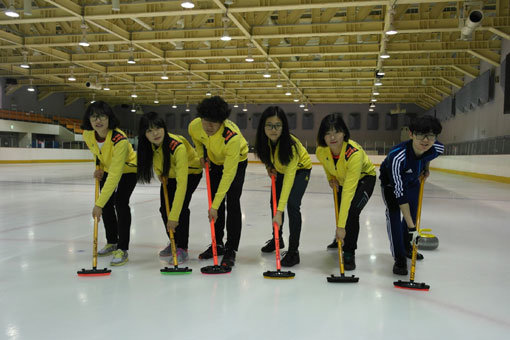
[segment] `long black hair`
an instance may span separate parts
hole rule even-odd
[[[106,102],[102,101],[96,101],[88,106],[83,117],[82,122],[81,128],[84,130],[93,130],[90,120],[90,116],[94,114],[102,115],[106,115],[109,120],[108,129],[112,130],[118,127],[119,122],[112,109]]]
[[[162,175],[167,176],[170,169],[170,138],[168,135],[166,124],[163,118],[162,118],[155,112],[148,112],[142,116],[139,123],[138,136],[137,165],[137,180],[141,183],[149,183],[153,177],[154,173],[153,168],[153,151],[151,143],[146,136],[146,132],[148,129],[159,128],[164,128],[164,135],[161,147],[163,151],[163,168]]]
[[[296,142],[291,137],[289,130],[289,126],[287,118],[283,110],[277,106],[270,106],[265,110],[260,118],[257,130],[255,148],[255,153],[266,166],[273,166],[270,155],[269,139],[265,132],[265,128],[266,120],[270,117],[277,116],[282,122],[282,132],[277,143],[279,143],[279,149],[278,158],[281,164],[288,165],[292,157],[292,148]]]
[[[327,132],[331,130],[335,130],[336,132],[340,132],[344,133],[344,141],[348,142],[350,138],[350,133],[345,122],[342,117],[340,113],[334,113],[328,115],[322,119],[318,132],[317,139],[317,143],[319,146],[326,147],[327,145],[324,138]]]

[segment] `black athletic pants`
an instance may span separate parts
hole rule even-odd
[[[201,180],[202,174],[189,174],[188,176],[186,192],[178,222],[179,222],[174,234],[175,242],[177,248],[188,249],[189,230],[190,220],[190,212],[189,205],[193,194]],[[164,228],[168,237],[170,237],[166,226],[167,222],[167,218],[165,200],[164,198],[163,183],[160,187],[160,203],[161,201],[160,211],[164,224]],[[169,204],[169,208],[171,209],[177,186],[177,182],[175,178],[168,178],[167,185]]]
[[[289,242],[288,251],[293,252],[298,251],[302,222],[301,214],[300,210],[301,202],[309,181],[311,169],[301,169],[296,172],[294,181],[287,203],[287,211],[289,215]],[[281,194],[284,178],[284,174],[277,173],[276,180],[276,197],[278,202]],[[273,216],[272,193],[271,195],[270,203],[271,207],[271,216]],[[282,235],[283,217],[282,219],[282,225],[279,230],[280,239]],[[273,238],[274,236],[274,227],[273,229]]]
[[[116,244],[118,249],[127,250],[129,249],[131,215],[129,203],[130,197],[134,189],[137,182],[136,173],[128,173],[122,175],[116,189],[102,210],[102,214],[103,222],[105,227],[107,243]],[[106,181],[108,174],[105,172],[100,184],[101,190]]]
[[[215,233],[217,244],[223,244],[225,220],[225,201],[228,213],[226,220],[227,238],[225,248],[237,251],[241,237],[242,221],[240,199],[244,182],[248,161],[247,160],[239,162],[235,177],[224,199],[218,209],[218,216],[215,222]],[[211,196],[213,200],[220,183],[223,173],[223,166],[217,165],[209,161],[210,166]]]
[[[359,180],[354,197],[352,199],[345,227],[346,234],[344,241],[343,250],[354,255],[357,248],[357,244],[360,228],[359,217],[363,208],[364,208],[371,196],[375,187],[376,177],[374,176],[365,176]],[[340,208],[341,202],[342,187],[340,185],[338,192],[338,209]]]

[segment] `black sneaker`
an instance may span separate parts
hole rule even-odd
[[[200,254],[198,258],[201,259],[210,259],[213,257],[212,246],[213,245],[209,245],[209,246],[205,251]],[[225,252],[224,245],[222,244],[217,244],[217,255],[219,256],[224,254]]]
[[[344,264],[344,268],[346,271],[350,271],[355,269],[356,268],[355,259],[355,255],[349,252],[344,252],[343,254]]]
[[[286,252],[282,260],[281,261],[281,266],[286,267],[291,267],[295,265],[300,263],[300,259],[298,250],[293,252],[289,251],[287,252]]]
[[[393,273],[397,275],[408,275],[407,262],[408,261],[404,258],[402,259],[396,259],[393,268]]]
[[[336,239],[334,239],[332,243],[327,246],[327,250],[337,250],[338,248],[338,243]]]
[[[265,243],[267,244],[261,248],[261,251],[265,253],[270,253],[275,251],[275,240],[274,238],[269,240]],[[281,249],[285,247],[284,242],[282,238],[280,238],[279,241],[279,248]]]
[[[225,249],[225,253],[221,262],[221,265],[224,266],[233,267],[235,264],[236,254],[234,250]]]
[[[412,249],[410,250],[406,250],[406,253],[405,254],[408,259],[412,259]],[[419,260],[423,260],[424,258],[424,257],[421,253],[417,252],[417,254],[416,259]]]

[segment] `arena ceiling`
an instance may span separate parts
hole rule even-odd
[[[504,0],[458,2],[452,1],[369,0],[365,1],[295,0],[195,0],[193,10],[181,7],[182,1],[164,1],[50,0],[0,0],[6,10],[12,4],[19,17],[14,18],[0,12],[0,72],[2,77],[17,78],[17,84],[8,85],[7,94],[24,85],[34,84],[40,100],[58,92],[65,92],[67,105],[79,98],[104,100],[113,104],[124,103],[147,104],[197,103],[209,93],[223,95],[229,102],[250,103],[369,103],[375,98],[380,103],[414,103],[424,108],[432,107],[464,85],[464,76],[478,77],[481,60],[499,67],[502,39],[510,39],[510,1]],[[471,34],[461,34],[466,20],[474,10],[484,14],[480,24]],[[392,35],[386,34],[392,27],[399,33]],[[376,76],[376,71],[384,71],[383,78]],[[386,59],[380,58],[385,52],[390,56]],[[84,39],[90,46],[80,46]],[[232,40],[222,40],[228,34]],[[251,55],[253,62],[245,61]],[[30,68],[21,68],[26,62]],[[135,64],[126,63],[134,58]],[[375,86],[378,79],[383,85]],[[76,80],[68,80],[72,74]]]

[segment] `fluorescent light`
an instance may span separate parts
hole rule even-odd
[[[136,93],[132,93],[131,96],[133,98],[137,98],[138,97]]]
[[[103,90],[108,91],[111,89],[106,85],[105,86],[103,89]]]
[[[292,101],[296,102],[299,102],[299,99],[296,98]]]
[[[159,100],[157,99],[155,99],[154,102],[155,104],[159,104]]]
[[[372,112],[375,110],[373,108],[369,108],[369,111]]]
[[[264,78],[271,78],[271,75],[267,70],[263,75]]]
[[[299,107],[304,108],[305,106],[302,102],[299,106]]]
[[[287,96],[291,96],[292,94],[288,89],[287,92],[284,94]]]
[[[165,74],[161,76],[161,79],[163,80],[167,80],[170,78]]]
[[[74,75],[70,75],[68,78],[69,81],[76,81],[76,77],[75,79]]]
[[[206,94],[206,96],[211,96],[212,95],[210,91],[207,91]]]
[[[233,107],[236,108],[240,107],[239,106],[236,102]]]
[[[176,103],[175,105],[174,103],[172,106],[173,109],[176,109],[177,107]]]
[[[134,57],[132,54],[128,59],[127,63],[130,64],[136,64],[136,60],[135,62]]]
[[[372,102],[376,102],[378,100],[376,98],[372,98],[371,100]]]
[[[373,84],[376,86],[381,86],[382,84],[383,83],[379,80],[375,80],[377,81]]]
[[[380,95],[380,93],[376,91],[375,92],[374,90],[373,95]]]
[[[277,88],[281,88],[284,86],[280,83],[279,83],[277,84],[276,85]]]
[[[385,74],[385,72],[381,70],[379,71],[377,71],[377,75],[380,76],[384,76]]]
[[[248,55],[245,59],[246,62],[254,62],[254,58],[250,55]]]

